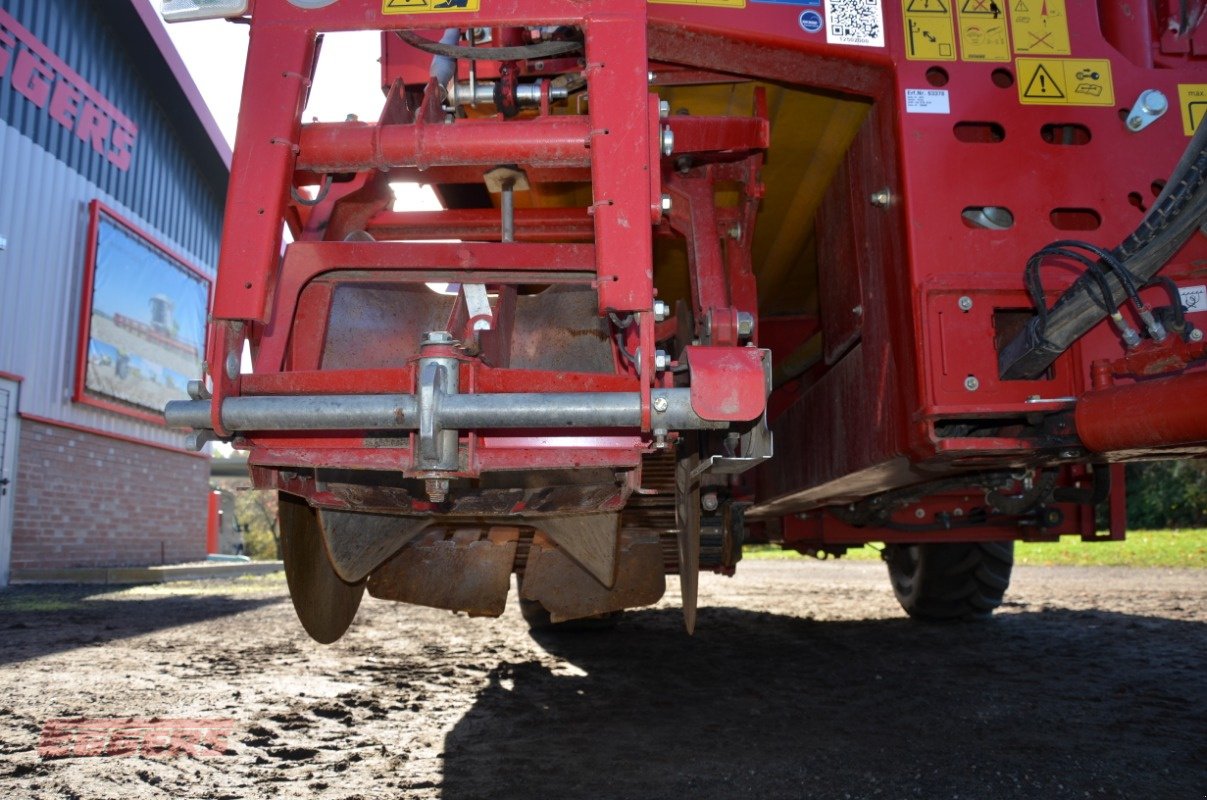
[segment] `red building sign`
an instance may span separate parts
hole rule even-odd
[[[7,84],[92,148],[99,155],[105,158],[119,170],[127,171],[130,166],[138,132],[137,126],[98,91],[6,12],[0,10],[0,86]]]

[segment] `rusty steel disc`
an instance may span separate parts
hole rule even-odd
[[[329,644],[339,639],[347,630],[357,611],[365,588],[364,580],[354,584],[345,583],[334,571],[326,551],[316,512],[301,498],[281,492],[279,496],[279,514],[282,556],[291,599],[297,615],[307,633],[319,643]]]

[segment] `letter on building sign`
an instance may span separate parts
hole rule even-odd
[[[53,118],[68,129],[74,128],[80,108],[81,93],[68,81],[60,79],[56,84],[51,100],[50,113]]]
[[[40,108],[45,108],[49,98],[51,86],[54,79],[54,72],[39,60],[28,50],[22,50],[18,55],[13,72],[13,81],[16,89],[23,95]]]
[[[130,168],[138,131],[137,126],[108,100],[5,11],[0,10],[0,78],[7,77],[12,87],[37,107],[46,111],[55,122],[72,132],[99,156],[104,158],[119,170],[126,171]]]

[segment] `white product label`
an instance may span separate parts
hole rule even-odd
[[[879,47],[885,47],[883,14],[881,0],[825,0],[826,39],[828,43],[837,44]]]
[[[1187,313],[1191,313],[1207,311],[1207,286],[1203,285],[1182,287],[1179,290],[1181,302]]]
[[[947,90],[939,89],[905,89],[905,110],[910,113],[950,114],[949,94]]]

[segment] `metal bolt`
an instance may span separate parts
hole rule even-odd
[[[728,234],[731,239],[740,240],[742,235],[742,227],[740,223],[734,223],[728,230]]]
[[[663,397],[654,397],[652,403],[653,410],[657,412],[663,412],[667,411],[669,404],[667,398]]]
[[[191,380],[187,382],[187,394],[194,400],[203,400],[210,399],[211,395],[209,392],[204,380]]]
[[[739,311],[736,315],[737,319],[737,329],[739,337],[749,337],[753,334],[754,326],[754,318],[752,313]]]
[[[711,492],[701,495],[701,505],[704,510],[711,512],[716,510],[719,506],[719,501],[718,496],[714,493]]]
[[[977,391],[979,388],[979,380],[973,374],[966,377],[964,382],[964,386],[967,391]]]
[[[431,503],[443,503],[446,498],[449,486],[448,479],[430,478],[425,481],[425,487],[428,498]]]
[[[672,202],[670,194],[662,194],[661,199],[661,207],[663,212],[666,213],[670,211],[672,207]]]
[[[662,350],[655,350],[654,365],[656,371],[662,371],[666,369],[669,364],[669,359],[667,353]]]
[[[429,331],[422,336],[421,344],[448,344],[454,341],[451,333],[444,331]]]
[[[186,437],[186,448],[192,451],[200,451],[207,443],[216,439],[213,431],[208,429],[200,429],[190,432]]]
[[[1080,455],[1077,450],[1068,449],[1060,451],[1059,457],[1063,459],[1072,459],[1076,458]]]
[[[654,432],[654,443],[653,445],[655,449],[660,450],[666,449],[667,445],[666,437],[667,433],[665,429],[656,429]]]
[[[970,311],[973,306],[973,299],[966,295],[958,298],[958,306],[962,311],[966,312]]]
[[[233,353],[229,353],[226,357],[224,364],[226,376],[232,381],[238,378],[240,365],[239,358]]]
[[[851,313],[856,316],[862,316],[864,312],[863,305],[856,305],[851,309]]]
[[[647,71],[647,81],[652,84],[656,78],[656,74],[652,71]]]
[[[889,206],[892,200],[892,194],[889,188],[885,187],[872,193],[869,199],[872,205],[878,207],[883,208]]]
[[[661,134],[661,152],[663,156],[668,156],[672,155],[674,148],[674,134],[672,130],[669,126],[663,126]]]
[[[926,515],[925,508],[920,507],[915,510],[914,515],[917,519],[923,519]]]
[[[653,307],[653,313],[656,322],[661,322],[668,318],[670,314],[670,310],[668,304],[661,300],[655,300]]]
[[[956,517],[961,517],[964,513],[963,508],[957,507],[952,510],[952,515]]]
[[[1204,335],[1201,329],[1196,328],[1191,330],[1189,334],[1189,339],[1192,341],[1197,342],[1202,340]]]
[[[664,100],[660,100],[659,107],[660,117],[664,118],[670,115],[670,106],[669,101]]]
[[[1143,111],[1149,114],[1156,115],[1161,115],[1168,109],[1168,101],[1164,94],[1158,90],[1149,90],[1141,94],[1141,106]]]
[[[1129,128],[1136,130],[1140,129],[1143,123],[1143,118],[1138,115],[1130,116],[1127,122]]]

